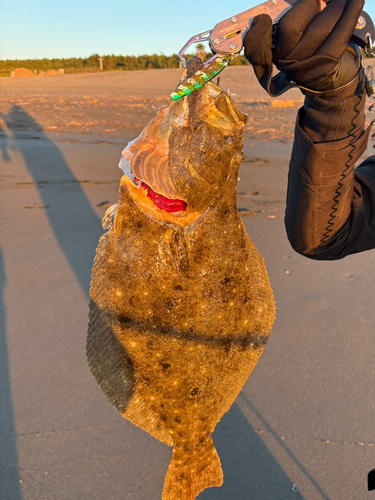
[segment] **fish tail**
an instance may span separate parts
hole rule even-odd
[[[181,443],[177,441],[174,447],[172,456],[165,480],[162,500],[193,500],[205,489],[211,487],[223,485],[223,473],[220,460],[210,435],[195,442]]]

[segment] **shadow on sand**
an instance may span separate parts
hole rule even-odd
[[[41,128],[30,115],[18,106],[14,106],[9,114],[2,117],[11,130],[14,123],[26,124],[28,129],[39,131],[35,140],[26,135],[13,133],[9,138],[0,132],[0,140],[1,160],[5,162],[13,161],[8,153],[9,149],[18,149],[22,154],[28,170],[37,186],[48,217],[51,228],[84,293],[88,298],[92,265],[98,241],[103,232],[99,218],[91,206],[79,182],[70,169],[58,147],[41,132]],[[6,314],[3,297],[6,279],[3,255],[0,248],[0,500],[22,500],[20,484],[15,427],[15,418],[13,410],[6,326]],[[44,161],[40,161],[40,155],[35,154],[36,146],[44,149]],[[75,217],[66,217],[67,214],[71,215],[73,210],[77,212]],[[92,252],[87,254],[88,241]],[[56,190],[56,184],[61,188]]]
[[[4,301],[4,291],[6,282],[5,269],[2,251],[0,247],[0,496],[1,500],[22,500],[19,475],[19,471],[15,430],[14,416],[12,400],[10,375],[6,327],[6,319]]]
[[[5,162],[10,162],[11,160],[8,152],[7,141],[5,140],[1,140],[2,138],[4,139],[8,138],[7,137],[0,125],[0,148],[2,155],[2,160]]]
[[[21,134],[13,134],[12,141],[17,148],[22,154],[28,170],[34,181],[46,211],[50,225],[62,251],[66,258],[85,294],[88,298],[93,261],[98,241],[103,232],[100,219],[92,207],[79,181],[69,167],[62,153],[56,145],[44,135],[39,124],[19,106],[13,106],[9,114],[2,117],[10,129],[15,125],[20,124],[27,129],[39,131],[34,139]],[[36,144],[39,148],[39,154],[35,153]],[[91,253],[87,253],[87,248],[92,249]],[[40,154],[41,148],[44,155]]]
[[[267,430],[273,437],[284,451],[296,465],[298,468],[304,475],[319,494],[322,499],[327,500],[331,500],[330,499],[320,486],[310,474],[308,471],[288,447],[285,443],[270,425],[263,416],[248,399],[242,392],[241,397],[243,400],[252,411],[262,423]]]
[[[280,465],[275,459],[236,404],[235,403],[218,424],[213,436],[214,443],[221,459],[224,473],[224,485],[220,488],[210,488],[199,495],[199,500],[226,500],[230,499],[241,500],[263,500],[267,499],[288,500],[292,498],[296,500],[304,500],[303,496],[297,491],[292,491],[293,484]]]

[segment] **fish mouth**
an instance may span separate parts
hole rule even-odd
[[[157,192],[149,185],[144,181],[135,176],[131,169],[130,165],[124,156],[122,157],[119,166],[123,170],[124,174],[121,180],[121,184],[127,188],[131,196],[138,207],[149,216],[162,222],[170,222],[184,227],[198,218],[201,214],[199,211],[187,211],[187,201],[180,199],[167,197],[163,194]]]
[[[175,199],[171,199],[156,192],[149,186],[138,178],[134,177],[134,183],[139,186],[147,192],[147,197],[160,209],[170,213],[181,212],[186,212],[187,204],[184,200]]]
[[[119,166],[130,180],[134,186],[145,191],[147,197],[155,206],[161,210],[171,214],[176,214],[182,216],[187,212],[187,203],[185,200],[173,197],[172,198],[161,192],[154,190],[153,187],[143,180],[139,178],[133,173],[130,165],[126,158],[122,156]],[[171,192],[170,188],[168,191]]]

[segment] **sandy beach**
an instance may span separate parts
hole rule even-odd
[[[117,166],[125,144],[136,137],[157,112],[150,105],[161,106],[179,81],[181,69],[0,79],[0,499],[6,500],[160,500],[171,450],[122,418],[104,396],[89,372],[85,356],[89,286],[95,249],[102,233],[101,220],[107,207],[116,202],[121,171]],[[244,131],[245,158],[240,170],[238,186],[238,207],[249,234],[265,260],[276,299],[277,320],[264,354],[234,405],[217,427],[213,437],[224,468],[224,487],[208,489],[199,496],[200,500],[356,500],[375,497],[375,492],[367,493],[367,472],[375,466],[375,336],[374,282],[375,252],[371,251],[335,262],[313,262],[294,253],[287,240],[283,223],[288,169],[296,114],[304,99],[296,89],[273,101],[256,82],[250,67],[232,67],[222,72],[221,87],[235,96],[239,109],[250,116]],[[365,155],[372,155],[373,139]]]

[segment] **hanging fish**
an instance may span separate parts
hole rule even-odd
[[[273,325],[275,314],[274,299],[263,259],[248,236],[236,208],[236,190],[239,166],[243,158],[242,129],[248,117],[238,110],[227,93],[212,83],[208,83],[198,91],[161,109],[139,137],[124,150],[120,166],[125,170],[120,185],[118,204],[108,209],[102,224],[107,231],[100,240],[93,269],[87,347],[88,363],[93,374],[104,393],[124,417],[167,445],[174,447],[164,486],[163,500],[193,500],[205,488],[223,485],[223,472],[211,435],[224,413],[228,411],[262,354]]]

